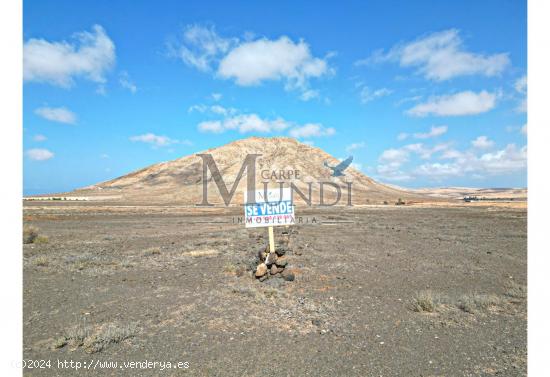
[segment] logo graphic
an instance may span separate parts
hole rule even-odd
[[[224,178],[211,154],[197,154],[202,160],[203,164],[202,169],[202,202],[195,205],[200,206],[215,206],[208,202],[208,183],[213,181],[226,207],[229,205],[246,170],[246,192],[251,193],[256,192],[256,162],[257,158],[263,156],[260,154],[247,154],[235,179],[232,180],[233,185],[230,189],[224,180]],[[272,171],[264,170],[261,175],[263,188],[263,192],[267,195],[269,182],[275,180],[281,192],[284,192],[284,185],[286,184],[290,186],[291,197],[295,192],[308,206],[312,206],[312,186],[315,182],[302,182],[307,186],[307,190],[300,188],[295,184],[294,180],[298,183],[300,175],[300,170],[284,170]],[[342,196],[342,189],[346,189],[347,205],[352,207],[352,182],[346,182],[344,187],[334,182],[318,180],[319,206],[332,206],[338,204]],[[350,157],[334,167],[330,167],[325,161],[325,165],[333,170],[333,176],[344,176],[343,172],[351,163],[353,157]],[[333,187],[335,196],[333,202],[327,203],[324,195],[327,191],[327,187]],[[248,204],[255,204],[257,199],[253,196],[247,199],[255,200]]]
[[[353,156],[350,156],[339,164],[335,166],[330,166],[325,160],[324,165],[324,166],[332,170],[332,176],[336,177],[339,176],[344,176],[345,174],[343,173],[345,169],[349,167],[349,166],[353,160]]]

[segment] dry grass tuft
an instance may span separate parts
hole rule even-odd
[[[194,257],[195,257],[215,256],[219,254],[219,251],[212,249],[204,249],[202,250],[194,250],[187,252],[184,253],[184,255]]]
[[[65,259],[65,263],[69,264],[73,268],[76,270],[81,271],[89,268],[101,266],[100,261],[97,256],[89,253],[84,254],[67,256]]]
[[[51,347],[53,349],[58,349],[63,347],[68,344],[68,340],[64,336],[54,340]]]
[[[161,253],[161,248],[159,247],[151,247],[149,248],[144,250],[143,253],[146,255],[160,255]]]
[[[35,238],[33,242],[35,244],[44,244],[49,242],[49,238],[45,236],[39,236]]]
[[[485,310],[491,307],[499,305],[502,301],[498,296],[491,294],[477,294],[473,293],[471,294],[465,295],[460,298],[457,304],[458,308],[468,313],[474,313],[479,310]]]
[[[68,344],[74,348],[81,346],[86,338],[90,335],[91,331],[91,327],[85,323],[80,323],[76,326],[68,329],[64,335],[63,339],[65,339],[65,344]],[[60,339],[56,339],[56,344],[60,344]]]
[[[49,265],[49,261],[46,257],[42,256],[41,256],[34,258],[33,262],[35,266],[44,267],[48,266]]]
[[[24,226],[23,229],[23,243],[26,244],[39,244],[48,243],[49,240],[47,236],[39,235],[39,230],[37,227],[31,226]]]
[[[521,285],[515,282],[511,282],[507,288],[507,290],[505,293],[506,296],[514,298],[527,298],[527,286],[523,285]]]
[[[223,270],[226,274],[237,276],[242,276],[246,271],[245,267],[243,266],[236,265],[232,263],[226,263],[228,264],[224,265]]]
[[[87,353],[94,353],[99,352],[104,349],[107,345],[119,343],[127,339],[136,335],[138,331],[137,323],[133,323],[125,325],[122,325],[114,323],[110,323],[101,327],[90,336],[85,338],[82,346]]]
[[[68,344],[74,349],[81,347],[88,353],[94,353],[99,352],[104,349],[107,345],[119,343],[138,334],[138,327],[137,323],[131,323],[126,325],[122,325],[118,323],[111,323],[105,324],[93,330],[91,326],[82,323],[67,330],[64,336],[56,339],[52,344],[52,348],[56,349],[61,348]]]
[[[411,306],[413,311],[420,312],[435,312],[440,301],[438,296],[434,295],[431,291],[421,291],[414,296],[412,300]]]
[[[39,229],[33,226],[24,226],[23,231],[23,243],[25,244],[29,244],[34,243],[36,239],[39,235]]]

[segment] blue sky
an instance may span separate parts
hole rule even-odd
[[[352,154],[357,168],[378,180],[407,187],[463,186],[484,187],[526,187],[527,151],[526,77],[527,73],[526,3],[521,1],[402,2],[382,1],[336,3],[322,2],[237,2],[24,1],[24,194],[66,191],[116,177],[157,162],[170,160],[248,136],[292,136],[319,147],[340,159]]]

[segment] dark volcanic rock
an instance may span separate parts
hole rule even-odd
[[[267,257],[265,263],[268,267],[277,261],[277,257],[276,253],[270,253]]]
[[[287,281],[294,281],[295,279],[295,275],[291,272],[285,270],[284,272],[283,270],[282,277]]]

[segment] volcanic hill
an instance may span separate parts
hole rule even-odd
[[[205,154],[211,154],[225,182],[227,189],[231,189],[245,159],[248,154],[261,154],[256,161],[256,189],[263,189],[262,171],[266,171],[263,176],[270,176],[268,187],[278,189],[277,178],[271,176],[273,171],[299,171],[299,176],[290,180],[282,179],[285,183],[284,187],[289,187],[291,181],[308,197],[308,183],[311,182],[312,198],[312,205],[319,205],[320,186],[319,182],[332,182],[341,188],[340,205],[346,205],[348,198],[348,182],[352,182],[351,196],[353,205],[389,203],[393,204],[400,198],[405,202],[424,201],[428,198],[421,194],[388,186],[377,182],[350,166],[345,171],[345,176],[333,177],[330,169],[324,165],[325,160],[331,167],[341,162],[321,149],[301,143],[292,138],[282,137],[265,138],[251,137],[201,152]],[[197,153],[170,161],[155,164],[114,179],[73,191],[67,195],[86,197],[95,200],[158,203],[168,203],[180,205],[194,205],[202,202],[203,188],[203,160]],[[208,202],[219,206],[223,201],[209,171],[208,176]],[[245,171],[231,201],[232,206],[242,204],[248,171]],[[336,198],[336,187],[325,184],[324,193],[325,203],[333,203]],[[305,202],[295,193],[295,203],[299,206]]]

